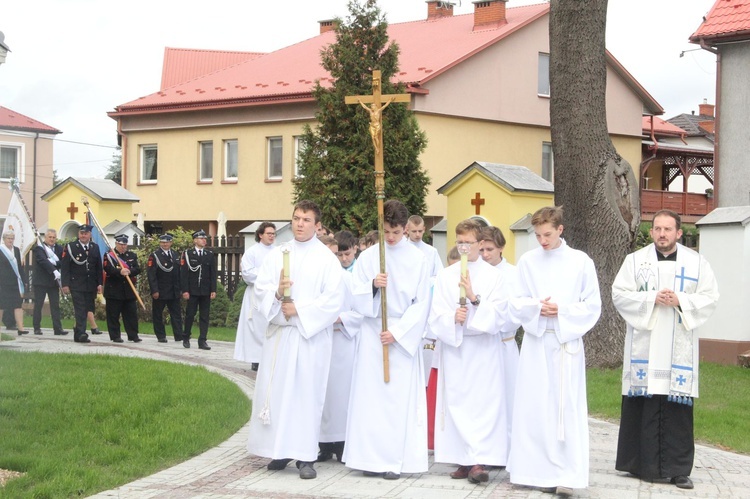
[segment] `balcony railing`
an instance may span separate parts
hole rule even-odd
[[[642,216],[652,215],[662,209],[668,209],[676,212],[682,216],[687,217],[701,217],[711,212],[714,208],[714,201],[713,196],[709,198],[706,194],[651,190],[643,189],[641,192],[641,210]]]

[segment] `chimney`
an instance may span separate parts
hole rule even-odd
[[[320,34],[323,34],[327,32],[332,31],[335,29],[335,20],[331,19],[329,20],[325,20],[319,21],[320,29]]]
[[[480,0],[474,2],[474,25],[473,30],[488,29],[496,28],[507,23],[506,14],[506,5],[507,0]]]
[[[715,122],[712,120],[705,120],[707,121],[702,121],[698,122],[698,126],[704,131],[710,134],[714,134],[715,132]]]
[[[714,117],[714,112],[715,106],[707,103],[707,99],[704,99],[702,104],[699,105],[699,114],[705,116],[709,116]]]
[[[437,0],[427,0],[426,2],[428,5],[427,20],[429,21],[439,19],[445,17],[449,17],[453,16],[453,8],[455,4],[449,1]]]

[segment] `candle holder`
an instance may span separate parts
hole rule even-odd
[[[461,271],[460,275],[462,279],[467,276],[468,268],[468,255],[471,249],[471,243],[457,243],[457,250],[460,256]],[[460,294],[459,305],[466,308],[466,288],[459,286],[460,290]]]
[[[290,256],[291,248],[288,243],[281,244],[281,250],[283,257],[283,275],[284,279],[289,279],[290,275]],[[291,289],[288,287],[284,289],[282,302],[288,303],[294,301],[291,297]]]

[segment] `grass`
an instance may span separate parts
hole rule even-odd
[[[750,412],[750,399],[747,395],[747,388],[750,384],[750,369],[703,362],[700,365],[700,396],[695,402],[694,423],[695,437],[697,441],[735,452],[750,454],[750,420],[747,416]],[[621,369],[587,369],[587,391],[590,414],[595,417],[619,423],[621,399]]]
[[[184,461],[222,442],[238,430],[250,417],[250,402],[236,385],[219,375],[200,367],[142,359],[100,355],[46,354],[0,350],[0,468],[24,472],[25,476],[10,481],[0,491],[0,497],[59,497],[86,496],[121,485]]]

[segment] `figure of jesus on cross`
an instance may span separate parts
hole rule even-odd
[[[373,91],[372,95],[352,96],[345,96],[345,104],[359,104],[370,113],[370,124],[369,129],[373,144],[375,155],[374,163],[375,169],[375,190],[378,213],[378,230],[380,254],[380,270],[382,274],[386,272],[385,258],[384,223],[383,205],[385,196],[384,190],[385,186],[384,177],[382,122],[382,111],[393,102],[411,102],[410,94],[381,94],[381,70],[373,70],[372,85]],[[382,331],[387,331],[386,296],[384,287],[381,293]],[[386,384],[389,380],[388,355],[388,345],[383,345],[383,352],[384,378]]]

